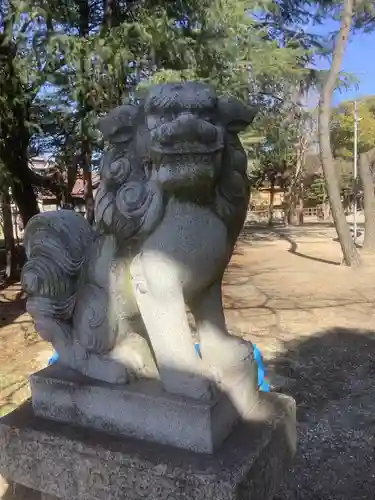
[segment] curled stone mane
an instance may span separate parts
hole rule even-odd
[[[247,159],[246,154],[237,135],[231,134],[227,134],[221,168],[218,178],[215,192],[214,211],[223,221],[227,228],[230,240],[234,244],[240,232],[245,221],[250,195],[250,189],[249,180],[247,174]]]

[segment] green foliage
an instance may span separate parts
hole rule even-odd
[[[39,94],[34,103],[42,133],[34,134],[33,149],[54,151],[63,162],[70,163],[77,150],[83,129],[95,149],[101,147],[100,139],[95,133],[96,118],[110,108],[126,101],[136,88],[142,92],[149,84],[171,81],[198,79],[212,83],[220,92],[234,94],[247,101],[251,91],[259,101],[259,90],[279,91],[287,81],[297,81],[305,72],[301,61],[308,51],[297,43],[281,45],[270,35],[268,29],[255,19],[254,13],[268,10],[272,2],[268,0],[260,1],[226,0],[204,1],[186,0],[175,3],[159,1],[134,1],[125,5],[115,0],[112,18],[108,24],[101,5],[87,0],[89,28],[85,36],[79,36],[81,0],[64,0],[60,3],[50,5],[48,13],[52,26],[47,45],[47,66],[53,60],[54,70],[48,80],[54,92]]]
[[[353,158],[354,144],[354,102],[343,102],[340,106],[333,110],[332,117],[331,139],[334,156],[337,157],[347,159]],[[358,150],[359,154],[366,152],[375,147],[375,96],[370,96],[358,101],[358,116],[359,120],[358,129]]]
[[[233,94],[247,101],[250,93],[266,87],[276,87],[281,79],[297,79],[303,72],[300,61],[307,51],[297,45],[287,44],[282,47],[270,36],[268,30],[254,18],[254,13],[260,9],[267,10],[271,2],[265,1],[261,2],[237,0],[217,0],[212,2],[204,2],[197,7],[193,20],[187,24],[178,25],[175,18],[171,23],[164,22],[162,39],[159,28],[156,46],[155,47],[155,36],[152,36],[155,67],[144,73],[145,79],[140,84],[141,89],[152,83],[190,79],[199,79],[213,84],[220,92]],[[169,53],[173,47],[172,56],[161,55],[161,49]],[[159,24],[157,19],[153,13],[151,25]]]
[[[327,194],[326,190],[324,177],[320,175],[313,176],[313,178],[309,186],[305,186],[305,196],[307,200],[309,200],[315,204],[321,204],[327,202]]]
[[[273,12],[277,19],[279,24],[284,23],[290,24],[298,22],[299,24],[306,25],[312,22],[322,23],[329,16],[335,19],[339,19],[342,5],[342,0],[274,0]],[[354,25],[355,29],[371,29],[375,20],[375,8],[373,0],[359,0],[354,3],[355,14]]]
[[[251,175],[254,184],[258,186],[265,182],[276,182],[277,185],[285,190],[291,183],[295,183],[302,173],[302,165],[303,157],[307,151],[308,143],[312,134],[313,120],[311,113],[302,106],[300,102],[303,96],[306,82],[303,80],[294,86],[290,85],[285,87],[284,99],[266,113],[261,116],[257,123],[255,132],[263,135],[263,140],[256,146],[257,168]]]
[[[263,109],[252,130],[243,134],[242,141],[250,159],[256,159],[258,181],[277,175],[280,183],[286,172],[292,172],[296,164],[296,145],[303,134],[307,118],[295,98],[295,90],[317,85],[324,74],[306,68],[316,52],[330,49],[328,41],[309,33],[300,23],[318,18],[325,9],[334,12],[335,2],[309,2],[282,0],[181,0],[174,2],[163,0],[112,0],[110,11],[106,0],[3,0],[0,7],[0,22],[4,35],[0,35],[0,153],[11,146],[10,136],[24,125],[29,154],[48,152],[56,156],[60,165],[71,165],[84,137],[93,145],[94,153],[102,148],[101,140],[96,131],[96,119],[114,106],[127,101],[137,89],[141,91],[150,84],[178,80],[198,79],[212,83],[222,93],[229,93],[258,104]],[[361,15],[370,18],[370,11],[363,10]]]
[[[0,35],[0,155],[4,156],[10,138],[15,133],[21,124],[29,135],[40,132],[40,123],[35,118],[33,105],[35,97],[42,86],[55,71],[56,66],[51,59],[50,44],[51,29],[48,22],[48,16],[40,3],[36,1],[28,2],[3,2],[0,7],[3,26]]]
[[[253,189],[258,189],[261,187],[277,186],[280,188],[285,190],[290,180],[290,174],[288,160],[282,160],[281,162],[277,151],[265,151],[257,162],[254,162],[253,167],[249,172],[249,177],[250,183]]]

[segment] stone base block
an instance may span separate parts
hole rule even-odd
[[[33,408],[37,416],[111,433],[178,447],[202,453],[212,453],[223,441],[240,418],[237,407],[241,404],[246,415],[255,407],[258,399],[258,392],[252,387],[248,387],[252,380],[247,377],[235,383],[235,395],[238,401],[233,402],[226,394],[222,393],[213,401],[202,401],[181,397],[166,393],[158,380],[143,380],[127,385],[116,385],[104,383],[87,377],[58,365],[52,365],[30,376]]]
[[[65,500],[268,500],[274,497],[295,452],[296,438],[295,405],[293,398],[272,393],[262,395],[250,421],[239,423],[217,452],[212,455],[204,455],[144,441],[116,437],[96,431],[76,427],[36,417],[29,402],[0,420],[0,474],[10,480],[43,493],[44,498],[54,497]]]

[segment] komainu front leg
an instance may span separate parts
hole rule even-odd
[[[242,339],[229,334],[226,325],[222,302],[221,283],[219,280],[190,303],[190,308],[195,320],[199,337],[202,360],[216,381],[218,388],[229,396],[241,415],[246,414],[256,401],[257,385],[257,367],[253,357],[252,344]]]
[[[154,351],[162,383],[166,391],[196,399],[210,398],[210,384],[203,374],[201,361],[195,352],[193,340],[187,317],[181,285],[172,263],[155,253],[154,254],[138,256],[131,265],[131,270],[134,293]]]
[[[227,328],[222,304],[221,287],[221,283],[217,282],[198,296],[189,304],[196,323],[200,341],[200,348],[204,361],[215,366],[219,366],[224,370],[232,369],[251,355],[251,344],[242,339],[229,334]]]

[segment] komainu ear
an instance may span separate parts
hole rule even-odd
[[[108,141],[112,144],[115,144],[130,140],[133,132],[133,128],[135,125],[137,116],[140,108],[136,105],[122,105],[112,110],[105,116],[99,119],[97,127],[103,135],[104,139]]]
[[[259,110],[257,107],[247,105],[235,97],[227,96],[223,97],[220,97],[218,101],[218,110],[221,123],[226,127],[229,132],[238,133],[246,129],[254,120]]]

